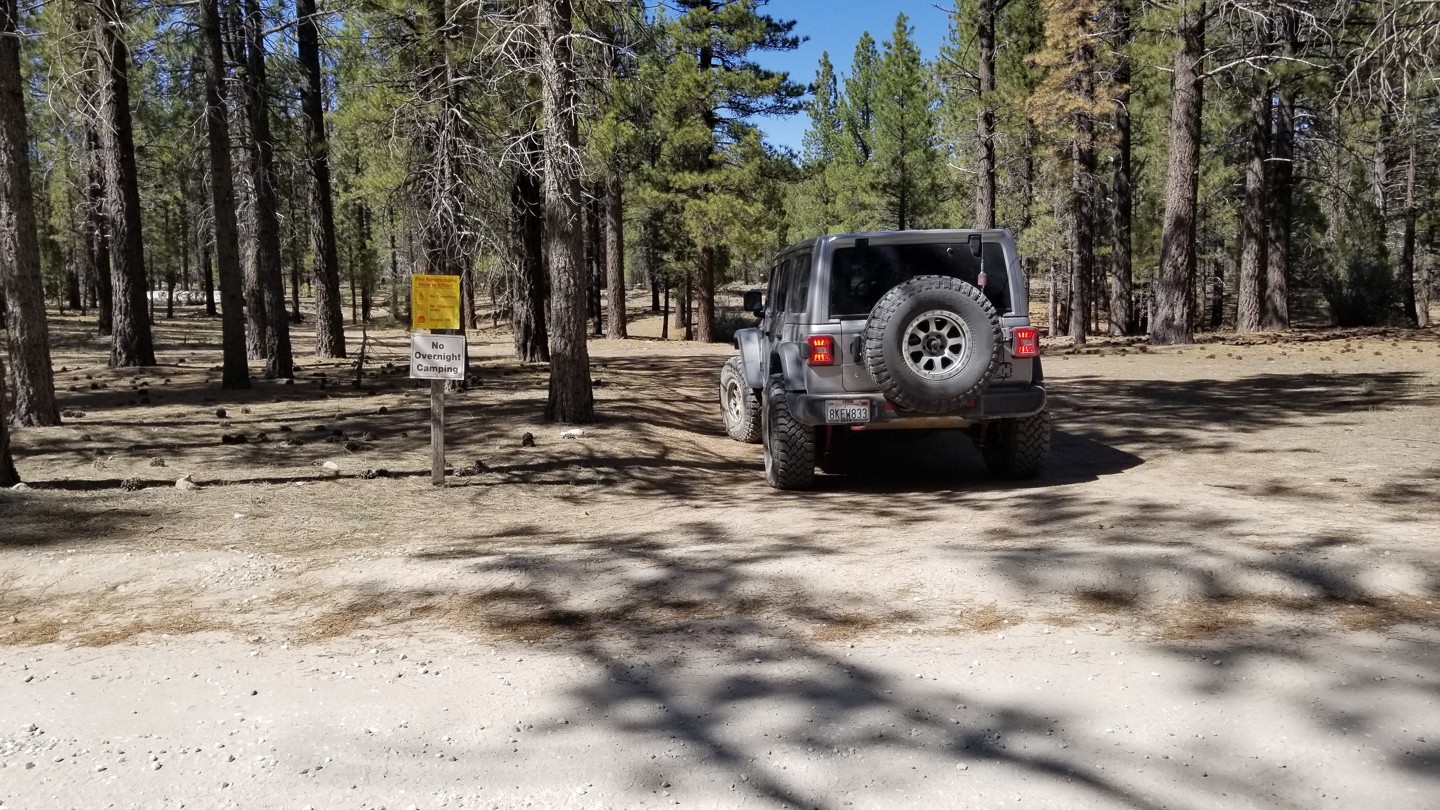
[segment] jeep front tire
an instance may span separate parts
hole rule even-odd
[[[719,379],[719,398],[726,431],[731,438],[737,441],[754,444],[761,441],[761,404],[755,391],[746,383],[740,357],[736,356],[729,359],[722,367]]]

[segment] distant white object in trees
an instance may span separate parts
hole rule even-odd
[[[586,430],[582,428],[575,428],[573,429],[567,430],[560,434],[561,439],[577,439],[586,437],[588,434]]]
[[[176,489],[184,491],[191,491],[199,489],[199,485],[194,482],[192,476],[187,474],[178,479],[175,483]]]
[[[339,473],[340,467],[335,461],[325,461],[321,466],[326,471],[334,473]]]

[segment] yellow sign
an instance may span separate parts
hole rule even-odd
[[[460,329],[460,277],[456,275],[416,275],[411,276],[412,304],[412,327],[428,329]]]

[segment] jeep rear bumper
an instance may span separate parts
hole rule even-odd
[[[1029,416],[1042,411],[1046,404],[1046,391],[1042,385],[994,386],[956,411],[939,414],[923,414],[899,410],[879,394],[836,394],[814,395],[792,392],[788,396],[791,411],[800,422],[808,426],[851,425],[872,429],[916,429],[961,428],[983,421]],[[827,403],[868,403],[869,420],[827,420]]]

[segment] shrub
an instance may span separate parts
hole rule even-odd
[[[1375,258],[1354,258],[1341,270],[1336,271],[1321,279],[1321,290],[1336,326],[1346,327],[1380,325],[1400,321],[1401,289],[1384,262]]]

